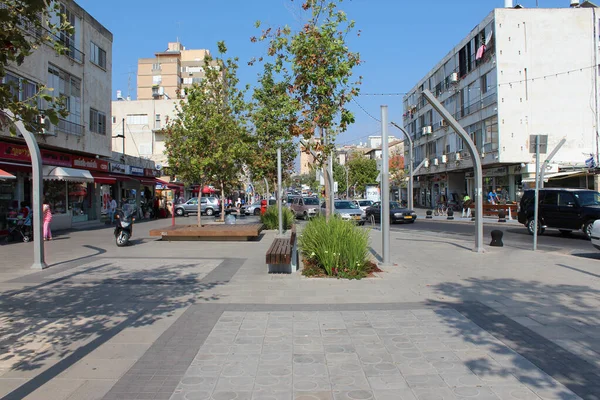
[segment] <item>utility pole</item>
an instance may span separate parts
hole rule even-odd
[[[475,204],[475,246],[474,251],[480,253],[484,253],[483,242],[483,218],[482,213],[483,209],[482,182],[482,165],[479,153],[474,143],[471,138],[464,129],[440,102],[435,97],[429,90],[425,89],[422,94],[425,98],[440,115],[447,121],[449,125],[463,140],[467,147],[473,161],[474,168],[475,190],[474,198]]]
[[[388,154],[389,152],[387,119],[388,121],[388,108],[386,104],[381,107],[382,144],[382,157],[381,180],[381,220],[382,242],[382,250],[383,266],[390,266],[390,227],[389,176],[389,161]]]
[[[407,190],[408,194],[407,205],[410,210],[413,210],[413,190],[414,172],[413,167],[414,163],[413,154],[413,143],[412,139],[406,130],[395,123],[391,122],[392,125],[402,131],[406,138],[409,142],[409,182]]]
[[[540,185],[539,181],[540,161],[540,135],[535,135],[535,143],[536,165],[536,180],[534,202],[534,221],[533,244],[533,251],[537,250],[538,224],[541,225],[538,220],[539,216],[539,189]]]

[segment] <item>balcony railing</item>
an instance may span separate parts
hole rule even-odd
[[[60,118],[57,127],[57,129],[68,134],[79,136],[83,135],[85,126]]]
[[[47,30],[49,36],[66,47],[65,55],[78,62],[83,63],[84,61],[84,53],[79,50],[72,44],[68,43],[69,38],[59,36],[55,34],[49,30]]]

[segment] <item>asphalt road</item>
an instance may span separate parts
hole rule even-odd
[[[598,252],[585,237],[581,231],[573,232],[568,235],[562,235],[558,230],[550,229],[546,229],[544,234],[538,237],[538,249],[548,251],[557,251],[569,254],[591,253]],[[433,221],[424,219],[419,219],[412,224],[393,224],[390,229],[397,231],[417,231],[421,233],[427,232],[436,237],[442,237],[449,235],[458,236],[467,240],[474,238],[474,223],[437,221]],[[530,235],[525,227],[521,225],[504,225],[495,224],[491,225],[484,225],[484,243],[488,244],[491,240],[490,231],[497,229],[504,232],[503,240],[505,247],[514,247],[524,249],[532,249],[533,243],[533,236]]]

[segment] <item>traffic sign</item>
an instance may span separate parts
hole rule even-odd
[[[530,135],[529,146],[529,152],[533,154],[537,153],[536,152],[536,137],[539,137],[539,153],[542,154],[546,154],[547,152],[548,139],[548,135]]]

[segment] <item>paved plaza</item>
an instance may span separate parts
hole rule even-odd
[[[46,245],[50,269],[31,272],[31,244],[20,243],[0,246],[0,399],[188,399],[287,399],[293,400],[384,399],[550,399],[600,399],[600,260],[594,249],[571,256],[558,252],[533,252],[511,247],[491,248],[484,254],[471,253],[472,242],[462,237],[442,237],[425,232],[392,232],[392,265],[372,278],[355,281],[304,278],[299,274],[269,275],[263,258],[276,232],[267,232],[258,242],[161,242],[149,237],[148,230],[166,224],[162,221],[137,223],[132,247],[116,248],[109,228],[64,233]],[[380,232],[372,231],[373,258],[380,257]]]

